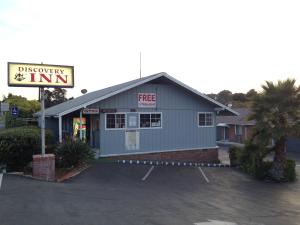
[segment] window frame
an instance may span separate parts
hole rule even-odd
[[[162,129],[163,127],[163,113],[161,112],[139,112],[138,115],[139,113],[138,120],[138,129]],[[140,124],[141,118],[141,114],[150,114],[150,126],[151,124],[151,114],[160,114],[160,126],[158,127],[143,127],[139,126],[142,124]]]
[[[215,125],[214,113],[212,112],[198,112],[197,115],[197,124],[199,128],[208,127],[214,127]],[[200,124],[199,115],[201,114],[205,114],[205,125],[200,125],[199,122]],[[206,125],[207,120],[206,119],[206,114],[210,114],[212,119],[212,125]]]
[[[235,135],[240,136],[244,135],[243,134],[243,129],[242,125],[239,125],[235,124]],[[241,132],[238,132],[239,131]]]
[[[127,129],[127,113],[125,112],[116,112],[114,113],[105,113],[105,130],[123,130]],[[124,114],[125,120],[125,124],[124,128],[108,128],[107,125],[107,115],[109,114],[113,114],[115,115],[120,114]],[[116,121],[115,122],[116,124]]]

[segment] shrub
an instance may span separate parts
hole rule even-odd
[[[84,163],[94,158],[94,153],[88,144],[85,143],[79,140],[73,141],[75,140],[68,140],[64,143],[63,143],[56,148],[56,159],[57,165],[58,167],[69,168],[74,166],[78,166],[79,164]]]
[[[237,166],[239,165],[238,156],[239,153],[242,149],[235,146],[231,146],[229,149],[229,153],[230,165],[233,166]]]
[[[296,173],[295,169],[296,165],[295,161],[293,160],[288,159],[286,163],[285,170],[284,169],[284,174],[285,180],[283,181],[289,181],[287,182],[295,181],[296,179]]]
[[[41,133],[39,128],[35,127],[19,127],[17,128],[11,128],[0,131],[0,164],[7,164],[7,171],[22,171],[27,164],[32,161],[32,154],[40,154],[41,149],[40,144],[41,146]],[[50,131],[46,130],[45,134],[46,138],[46,144],[53,144],[53,136]]]

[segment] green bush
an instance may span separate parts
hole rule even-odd
[[[0,164],[7,164],[7,171],[23,171],[24,167],[30,162],[32,161],[32,154],[40,154],[41,150],[41,132],[39,128],[35,127],[19,127],[17,128],[11,128],[0,131]],[[53,144],[53,136],[50,131],[46,130],[46,144]]]
[[[237,166],[239,165],[238,156],[239,153],[242,149],[235,146],[231,146],[229,149],[229,153],[230,165],[233,166]]]
[[[296,169],[295,171],[296,164],[294,160],[292,160],[288,159],[286,163],[285,170],[284,169],[284,174],[285,180],[283,181],[289,181],[287,182],[295,181],[296,179]]]
[[[57,165],[58,167],[67,168],[80,165],[81,163],[85,163],[90,160],[94,158],[94,153],[88,144],[84,143],[79,140],[74,141],[72,140],[68,140],[64,143],[63,143],[57,147],[56,151],[56,159]]]
[[[247,142],[244,148],[231,147],[229,150],[229,154],[231,165],[235,166],[239,166],[242,170],[258,179],[268,179],[276,181],[276,179],[272,178],[269,172],[272,166],[273,161],[265,161],[263,160],[266,155],[273,150],[266,147],[251,143],[252,142]],[[294,181],[296,178],[295,161],[291,160],[287,160],[284,172],[284,179],[279,181]]]

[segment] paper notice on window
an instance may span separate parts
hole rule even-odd
[[[129,115],[129,127],[136,127],[137,125],[137,117],[135,115],[131,115],[130,117]]]
[[[125,140],[126,150],[138,150],[139,148],[139,131],[133,130],[129,130],[131,131],[126,131],[125,134]]]

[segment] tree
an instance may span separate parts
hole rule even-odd
[[[224,90],[220,92],[217,95],[217,101],[218,101],[223,104],[228,105],[230,102],[231,104],[232,98],[232,92],[228,90]]]
[[[256,96],[258,95],[257,91],[253,90],[255,89],[251,89],[246,93],[246,97],[249,101],[250,100]]]
[[[211,93],[212,94],[207,94],[207,96],[215,100],[217,99],[217,94]]]
[[[232,96],[232,100],[234,101],[238,101],[242,102],[247,100],[245,96],[245,94],[241,93],[234,93]]]
[[[68,100],[66,97],[66,89],[58,88],[54,88],[54,90],[53,91],[47,90],[45,90],[45,106],[46,108],[59,104]]]
[[[10,107],[13,106],[17,106],[19,109],[19,117],[24,118],[30,118],[34,116],[32,115],[40,109],[40,103],[36,100],[27,100],[25,97],[14,95],[10,93],[9,93],[7,97],[3,96],[3,102],[8,103],[9,103]]]
[[[284,81],[280,81],[276,84],[267,81],[265,85],[262,85],[263,91],[261,94],[253,98],[252,114],[249,118],[256,120],[256,125],[254,129],[253,136],[257,142],[266,146],[268,145],[270,140],[273,139],[275,144],[274,149],[275,153],[273,162],[270,171],[270,175],[276,180],[282,180],[284,177],[284,170],[287,164],[286,151],[286,140],[288,136],[298,134],[300,130],[300,85],[298,88],[295,84],[295,79],[288,79]]]

